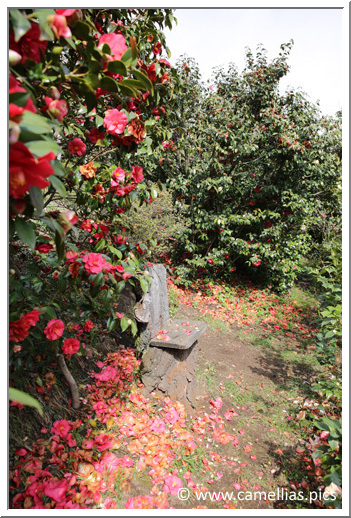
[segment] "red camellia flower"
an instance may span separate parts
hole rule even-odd
[[[126,117],[125,113],[116,109],[111,109],[106,111],[104,120],[103,124],[107,131],[109,133],[113,135],[118,135],[123,133],[128,122],[127,115]]]
[[[114,60],[119,60],[128,47],[127,47],[125,39],[123,35],[114,33],[108,33],[110,34],[105,34],[100,37],[98,47],[102,47],[106,43],[110,47],[111,51],[111,58]]]
[[[73,140],[68,143],[68,151],[72,154],[79,156],[83,156],[85,154],[86,150],[86,146],[83,141],[79,138],[74,138]]]
[[[26,59],[30,59],[38,63],[39,63],[41,59],[41,53],[44,54],[47,46],[48,42],[47,40],[40,40],[41,32],[38,24],[32,23],[30,29],[22,36],[18,42],[15,41],[14,31],[11,31],[10,36],[10,49],[15,51],[19,53],[22,57],[22,64]]]
[[[35,325],[39,318],[39,311],[34,310],[24,315],[19,319],[15,321],[9,321],[9,340],[13,342],[21,342],[28,336],[30,327]]]
[[[266,221],[268,222],[265,222],[265,226],[266,228],[270,228],[272,225],[270,221]]]
[[[75,354],[79,350],[80,346],[80,343],[78,339],[73,338],[69,338],[65,340],[64,341],[62,348],[64,354],[69,355]]]
[[[22,198],[29,190],[30,186],[36,186],[42,189],[48,186],[49,182],[45,178],[55,173],[49,161],[55,158],[53,151],[42,157],[35,158],[25,145],[21,142],[17,142],[9,149],[9,194],[14,198]]]
[[[84,331],[89,332],[92,328],[93,330],[94,325],[92,321],[90,320],[88,320],[84,325],[83,327]]]
[[[106,260],[105,260],[101,254],[97,253],[87,253],[83,258],[83,262],[85,263],[85,267],[86,271],[90,274],[96,274],[100,273],[104,269],[107,264]]]
[[[47,254],[45,253],[47,253],[54,248],[54,246],[50,244],[46,243],[42,243],[44,244],[37,245],[35,246],[35,250],[39,251],[41,253]]]
[[[138,166],[133,166],[131,175],[135,183],[139,183],[143,180],[144,176],[143,175],[143,171],[142,167]]]
[[[9,105],[9,119],[15,122],[20,122],[22,118],[22,116],[24,112],[25,111],[23,107],[20,107],[15,104],[11,103]]]
[[[10,74],[9,77],[9,94],[15,93],[18,92],[26,92],[26,90],[20,86],[19,82],[17,80],[14,76]],[[24,107],[23,106],[24,110],[27,110],[36,113],[36,110],[33,103],[32,98],[31,100],[30,96]]]
[[[258,266],[261,264],[261,261],[258,261],[255,263],[252,264],[257,267]]]
[[[211,258],[209,258],[208,261],[211,265],[213,263],[213,259]]]
[[[161,45],[159,41],[158,43],[153,46],[152,49],[153,53],[156,55],[160,54],[161,52]]]
[[[48,339],[52,341],[56,340],[61,337],[64,331],[65,326],[62,320],[51,319],[44,330],[44,333],[47,338]]]
[[[87,132],[87,136],[89,141],[95,145],[96,144],[98,140],[103,140],[105,137],[105,132],[101,131],[101,133],[96,127],[89,130]]]

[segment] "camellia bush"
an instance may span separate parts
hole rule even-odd
[[[232,64],[227,71],[220,68],[214,70],[212,85],[206,88],[201,82],[198,68],[193,59],[186,57],[180,59],[177,66],[182,88],[172,107],[176,118],[171,126],[172,137],[163,143],[163,149],[153,167],[153,177],[168,183],[177,207],[188,206],[184,214],[191,223],[183,232],[176,246],[177,272],[181,278],[195,279],[199,274],[209,278],[220,275],[230,280],[238,269],[271,287],[286,290],[305,267],[306,259],[317,255],[324,238],[326,225],[339,233],[341,210],[340,188],[341,166],[341,113],[336,118],[323,116],[318,107],[309,102],[304,94],[298,91],[279,92],[279,81],[289,71],[288,60],[292,42],[282,45],[280,55],[269,63],[264,49],[260,46],[255,57],[250,50],[246,56],[246,67],[241,75]]]
[[[23,372],[57,359],[71,389],[73,406],[79,405],[77,394],[66,363],[75,353],[84,353],[87,340],[116,328],[136,334],[137,326],[134,320],[116,311],[115,303],[127,282],[147,292],[149,280],[145,267],[146,244],[127,240],[120,217],[135,203],[148,204],[156,197],[157,191],[140,163],[141,157],[151,155],[166,137],[161,125],[168,114],[167,102],[178,85],[167,58],[169,54],[163,30],[175,21],[171,9],[9,9],[9,133],[10,325],[10,397],[14,404],[37,404],[15,388],[23,388]]]

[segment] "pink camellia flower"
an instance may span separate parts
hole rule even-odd
[[[124,112],[120,111],[116,109],[110,109],[105,112],[105,118],[104,116],[103,126],[106,128],[107,132],[113,135],[118,135],[123,133],[128,123],[128,119]]]
[[[94,325],[92,321],[90,320],[89,320],[84,324],[83,328],[85,332],[89,332],[90,330],[94,328]]]
[[[122,168],[118,167],[113,171],[112,176],[115,181],[120,182],[124,180],[126,175],[125,171]]]
[[[47,338],[48,339],[52,341],[56,340],[62,336],[65,327],[63,321],[61,320],[51,319],[44,330],[44,333]]]
[[[80,9],[75,9],[76,8],[72,9],[55,9],[55,10],[58,15],[62,15],[66,17],[70,17],[71,16],[77,12],[80,12]]]
[[[175,408],[172,407],[169,412],[168,412],[165,414],[164,419],[170,423],[172,425],[181,418]]]
[[[157,433],[162,433],[164,432],[166,427],[164,422],[163,420],[159,418],[155,418],[151,426],[150,430]]]
[[[46,108],[48,112],[60,122],[63,122],[63,119],[68,112],[67,102],[64,100],[59,100],[53,99],[50,97],[46,96],[45,98]]]
[[[320,438],[323,439],[327,439],[329,435],[329,432],[327,431],[322,431],[320,435]]]
[[[57,15],[52,15],[48,16],[47,21],[53,32],[56,38],[56,39],[60,39],[61,36],[65,38],[71,38],[72,34],[70,29],[67,24],[67,20],[65,16],[60,14],[55,14]]]
[[[144,178],[143,171],[142,167],[138,166],[133,166],[131,175],[135,183],[140,183],[143,179]]]
[[[74,138],[73,140],[68,143],[68,149],[69,153],[79,156],[83,156],[85,154],[86,150],[86,146],[83,141],[79,138]]]
[[[57,480],[53,479],[52,479],[48,482],[46,482],[44,489],[44,494],[50,498],[58,502],[61,502],[64,498],[69,485],[66,479]]]
[[[75,354],[79,350],[80,346],[80,343],[78,339],[73,338],[69,338],[65,340],[62,347],[64,354],[69,355]]]
[[[167,475],[164,480],[165,483],[163,487],[163,491],[166,493],[170,493],[173,495],[177,495],[179,490],[183,488],[183,484],[180,478],[174,475]]]
[[[105,402],[101,401],[95,403],[92,408],[97,413],[102,414],[107,411],[109,407],[108,406]]]
[[[71,427],[68,421],[64,419],[62,420],[58,420],[54,422],[51,431],[53,434],[58,435],[62,438],[65,438],[70,431],[71,431]]]
[[[222,406],[223,402],[221,398],[219,397],[217,397],[216,400],[212,400],[211,398],[210,402],[211,406],[213,406],[218,411]]]
[[[101,254],[97,253],[87,253],[83,258],[83,262],[85,263],[85,267],[86,271],[90,274],[97,274],[101,272],[105,267],[107,263],[106,261]]]
[[[103,44],[107,44],[111,50],[111,58],[115,60],[119,60],[128,47],[127,47],[125,39],[123,35],[114,33],[108,33],[110,34],[105,34],[100,37],[98,45],[98,48],[102,48]]]
[[[103,369],[100,373],[94,373],[94,377],[99,380],[101,381],[105,381],[105,382],[113,380],[117,375],[117,369],[111,366],[107,366],[107,367]]]

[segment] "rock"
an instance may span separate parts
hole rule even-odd
[[[178,349],[162,347],[150,347],[142,357],[141,370],[142,380],[144,384],[146,392],[150,393],[155,392],[163,396],[168,396],[173,401],[180,401],[184,406],[186,410],[194,409],[196,404],[196,367],[198,356],[198,343],[196,342],[186,349]]]

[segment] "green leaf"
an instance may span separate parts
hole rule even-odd
[[[118,60],[114,60],[116,61],[109,61],[107,66],[107,70],[110,72],[122,75],[122,76],[126,76],[127,74],[127,69],[125,65],[122,61]]]
[[[126,317],[122,317],[122,319],[120,321],[121,329],[123,333],[128,327],[129,325],[128,319]]]
[[[137,334],[138,330],[136,322],[133,320],[132,319],[131,326],[131,330],[134,337]]]
[[[16,104],[17,106],[24,107],[26,104],[30,96],[31,95],[27,92],[16,92],[9,94],[9,103]]]
[[[148,282],[142,277],[138,279],[140,280],[139,281],[142,289],[144,293],[147,293],[149,288]]]
[[[47,119],[38,114],[26,110],[23,114],[22,119],[20,123],[20,128],[26,130],[35,134],[41,134],[50,133],[52,129],[49,124]]]
[[[53,9],[49,9],[45,8],[47,9],[39,9],[34,11],[34,15],[38,18],[39,22],[39,26],[41,30],[41,38],[39,39],[43,39],[53,41],[55,38],[54,34],[50,26],[49,25],[47,20],[49,15],[56,15],[56,13]]]
[[[130,97],[139,97],[140,99],[140,95],[138,91],[120,83],[118,84],[119,88],[122,94],[127,96]]]
[[[80,20],[78,20],[72,29],[72,33],[79,39],[83,41],[85,41],[91,38],[90,35],[90,26],[86,23]]]
[[[145,73],[133,68],[132,71],[133,74],[136,79],[140,81],[145,87],[145,88],[153,93],[153,85],[149,78]]]
[[[151,189],[150,190],[152,199],[156,199],[158,195],[157,191],[155,187],[151,187]]]
[[[34,140],[36,141],[27,142],[26,145],[30,152],[37,156],[37,157],[41,157],[47,154],[52,151],[55,155],[55,156],[59,155],[62,151],[60,147],[57,143],[52,140],[48,141],[49,140]]]
[[[122,86],[134,89],[142,90],[146,90],[150,89],[141,82],[141,81],[133,79],[124,79],[118,84],[121,86]]]
[[[105,247],[106,243],[105,239],[101,239],[97,244],[95,247],[95,252],[99,252],[101,250]]]
[[[31,201],[37,212],[37,215],[40,215],[42,213],[44,206],[43,194],[41,189],[39,187],[35,186],[31,186],[29,191],[30,195]]]
[[[9,12],[13,27],[15,38],[15,42],[18,42],[31,28],[31,24],[29,21],[19,10],[15,9],[10,9]]]
[[[55,172],[55,176],[65,176],[66,174],[66,172],[62,164],[59,160],[55,160],[52,165]]]
[[[10,387],[9,390],[9,398],[11,401],[15,401],[24,405],[36,408],[42,417],[43,413],[42,407],[38,400],[37,400],[28,394],[12,387]]]
[[[119,281],[116,288],[117,293],[121,293],[125,287],[125,281]]]
[[[57,319],[57,315],[55,311],[52,307],[49,306],[47,307],[42,308],[47,315],[49,315],[50,318]]]
[[[110,251],[120,259],[122,259],[123,256],[120,250],[117,249],[111,245],[108,246],[108,247]]]
[[[63,238],[60,232],[56,230],[55,233],[55,241],[56,249],[59,261],[61,262],[63,260],[65,253],[65,243]],[[61,276],[59,280],[60,282],[61,278]]]
[[[84,95],[85,100],[87,107],[87,109],[88,113],[93,110],[96,106],[97,104],[97,100],[94,94],[94,93],[89,90],[85,90]]]
[[[54,188],[60,195],[61,197],[65,198],[66,196],[66,189],[64,185],[60,179],[54,175],[50,175],[48,179]]]
[[[118,92],[118,85],[116,81],[110,77],[106,76],[103,76],[100,82],[100,88],[109,92]]]
[[[28,222],[21,218],[16,217],[15,222],[15,228],[18,235],[21,240],[25,243],[32,249],[34,250],[35,247],[36,237],[34,230],[31,224]]]
[[[132,52],[131,48],[128,48],[121,57],[121,60],[127,67],[133,64],[134,64],[134,60],[132,56]]]
[[[85,76],[85,80],[87,84],[95,90],[95,89],[99,87],[100,81],[99,77],[97,74],[93,73],[90,73]]]

